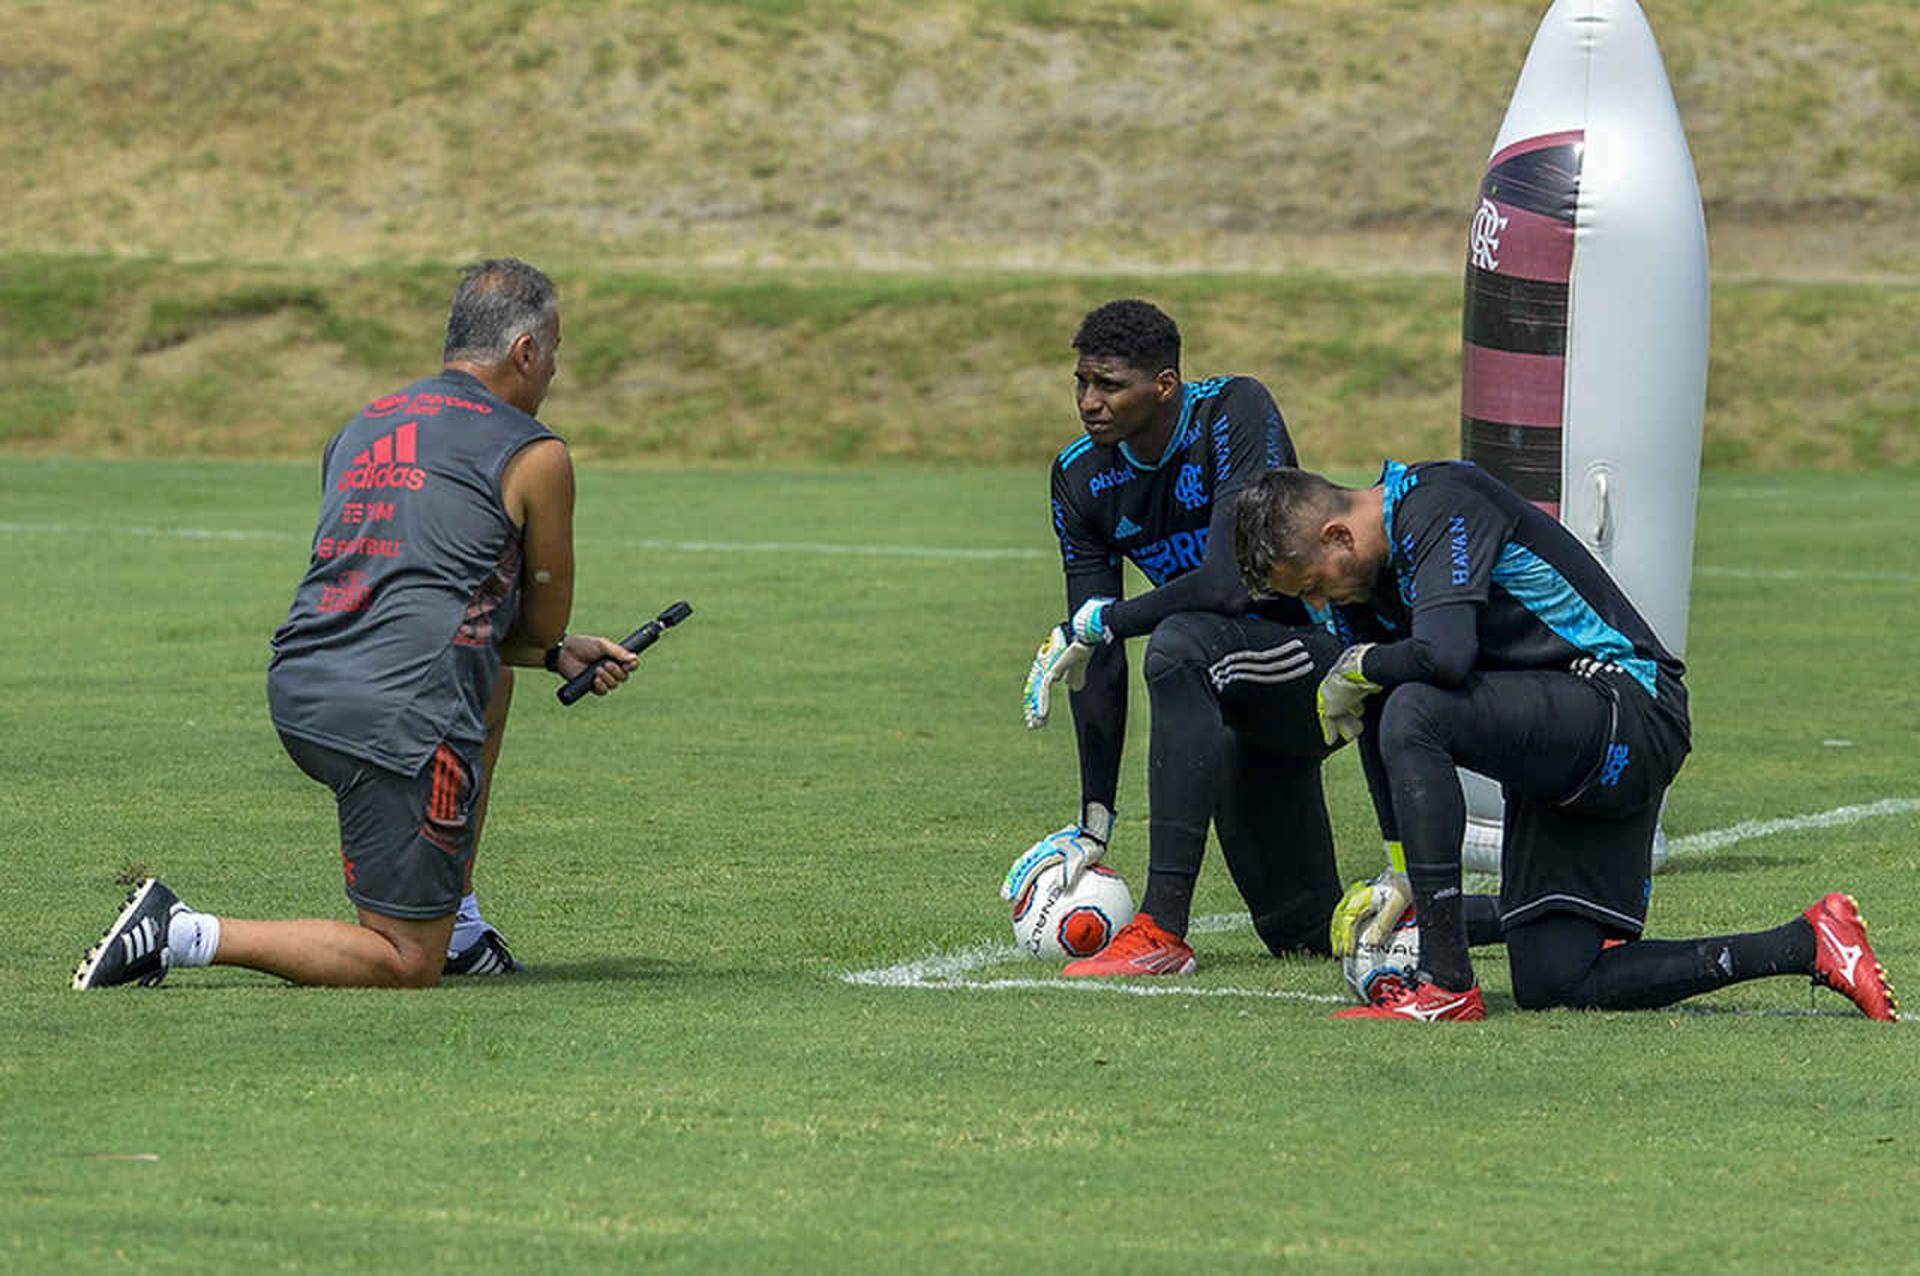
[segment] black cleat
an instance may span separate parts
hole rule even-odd
[[[478,975],[503,975],[522,971],[526,968],[512,956],[504,940],[496,930],[486,929],[481,938],[458,953],[449,955],[443,968],[442,976]]]
[[[171,962],[166,939],[170,914],[179,901],[173,892],[156,878],[146,878],[134,887],[118,917],[76,967],[72,984],[76,990],[132,983],[153,987],[164,980]]]

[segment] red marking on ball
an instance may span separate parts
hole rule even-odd
[[[1062,948],[1068,953],[1076,957],[1092,956],[1107,945],[1114,929],[1111,921],[1102,909],[1088,905],[1073,909],[1059,922],[1057,936]]]

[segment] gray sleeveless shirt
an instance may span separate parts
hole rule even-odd
[[[518,616],[523,538],[504,509],[499,478],[508,461],[530,442],[554,436],[540,422],[497,398],[466,372],[447,370],[370,404],[329,441],[323,460],[324,496],[308,567],[285,622],[273,635],[267,694],[277,729],[403,774],[416,774],[442,741],[476,750],[485,737],[484,713],[496,680],[502,642]]]

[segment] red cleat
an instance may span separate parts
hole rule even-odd
[[[1850,998],[1868,1018],[1894,1022],[1900,1019],[1892,986],[1868,942],[1865,924],[1851,895],[1831,892],[1803,913],[1814,929],[1817,947],[1813,980]]]
[[[1480,1021],[1487,1017],[1481,989],[1476,985],[1463,992],[1451,992],[1429,982],[1417,982],[1398,995],[1380,1003],[1350,1008],[1336,1012],[1333,1017],[1345,1019],[1382,1019],[1423,1021]]]
[[[1061,973],[1068,977],[1147,976],[1154,975],[1187,975],[1194,972],[1196,963],[1193,950],[1184,940],[1161,927],[1150,915],[1142,912],[1118,931],[1106,947],[1094,956],[1068,963]]]

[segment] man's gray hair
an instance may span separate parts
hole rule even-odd
[[[1239,495],[1235,511],[1234,542],[1235,557],[1248,592],[1256,598],[1274,594],[1270,581],[1275,565],[1282,564],[1301,569],[1314,557],[1319,526],[1346,506],[1347,491],[1318,474],[1295,468],[1282,468],[1265,473]]]
[[[550,278],[538,269],[516,258],[486,260],[465,266],[451,306],[443,358],[492,365],[506,358],[519,335],[527,334],[545,351],[558,310],[557,294]]]

